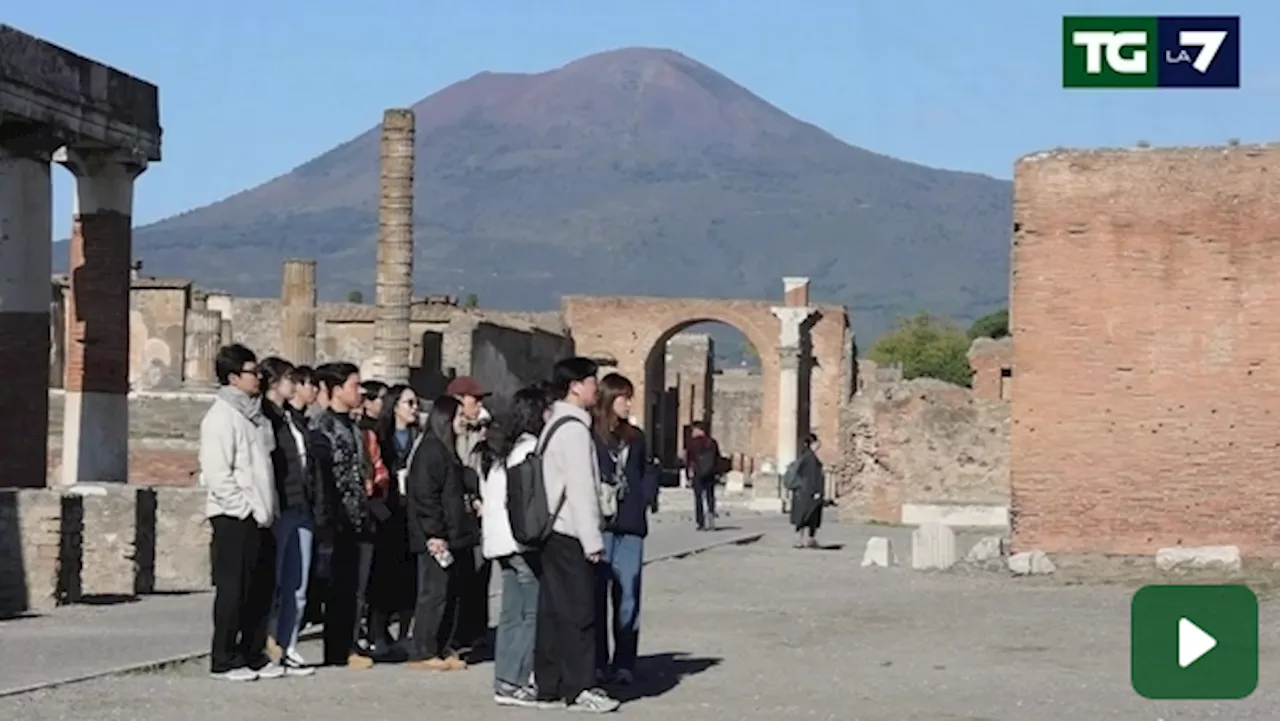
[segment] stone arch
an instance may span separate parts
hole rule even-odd
[[[759,300],[566,295],[562,300],[562,313],[573,338],[576,354],[615,359],[615,369],[633,381],[639,398],[649,398],[647,371],[652,352],[681,330],[700,322],[716,321],[738,329],[755,347],[761,362],[762,405],[759,422],[754,430],[751,454],[758,459],[773,458],[777,450],[780,322],[771,309],[779,303]],[[843,306],[815,306],[819,317],[809,332],[815,377],[809,394],[813,408],[812,425],[824,439],[836,439],[835,443],[824,443],[822,454],[830,463],[839,457],[839,409],[844,351],[847,346],[848,316]],[[645,403],[638,403],[635,419],[643,425],[647,423]]]

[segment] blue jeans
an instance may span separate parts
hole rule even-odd
[[[633,673],[637,658],[640,621],[641,582],[643,564],[644,538],[640,536],[605,532],[603,558],[597,568],[596,599],[596,667],[603,672],[623,670]],[[614,649],[611,665],[608,639],[610,627],[613,633]],[[610,605],[613,612],[611,625],[607,623]]]
[[[497,559],[501,570],[502,585],[501,608],[494,650],[494,665],[495,683],[503,683],[521,687],[528,686],[533,670],[533,663],[539,583],[537,577],[526,556],[520,553]]]
[[[693,488],[695,504],[695,520],[697,527],[702,528],[714,523],[716,515],[716,500],[715,495],[717,483],[716,477],[711,477],[700,479],[693,481]]]
[[[284,650],[296,646],[300,623],[307,605],[307,594],[313,542],[313,525],[310,512],[306,509],[291,508],[284,510],[274,527],[277,543],[277,597],[278,611],[275,634],[277,644]]]

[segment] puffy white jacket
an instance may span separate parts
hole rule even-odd
[[[500,558],[527,550],[515,541],[511,530],[507,506],[507,468],[519,464],[536,448],[538,438],[525,433],[515,443],[504,464],[494,464],[482,482],[481,494],[483,499],[482,526],[482,554],[487,559]]]

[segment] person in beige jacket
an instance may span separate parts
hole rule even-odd
[[[199,456],[200,474],[207,493],[206,510],[213,531],[214,627],[211,652],[211,675],[224,680],[245,681],[285,676],[285,669],[270,659],[266,652],[268,625],[275,583],[275,543],[271,528],[279,512],[270,455],[276,444],[269,420],[262,414],[256,354],[242,344],[221,347],[215,359],[215,371],[221,387],[201,423]]]
[[[597,399],[597,363],[587,358],[579,357],[560,360],[553,369],[551,387],[556,400],[542,434],[542,475],[552,519],[552,533],[540,550],[541,573],[536,618],[534,668],[538,704],[564,706],[576,710],[601,713],[616,710],[620,704],[597,686],[595,670],[595,624],[600,622],[595,613],[596,567],[603,555],[602,515],[600,504],[601,481],[589,411]]]

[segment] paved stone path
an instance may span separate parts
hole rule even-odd
[[[1133,694],[1128,681],[1128,609],[1131,589],[1117,586],[1068,586],[1028,583],[1000,574],[976,572],[920,573],[904,569],[862,569],[859,565],[865,537],[887,529],[832,525],[824,540],[846,546],[824,551],[794,550],[779,518],[764,521],[779,531],[754,544],[721,548],[673,562],[658,563],[646,570],[641,680],[620,713],[639,721],[831,719],[837,721],[1058,721],[1080,719],[1197,721],[1202,719],[1269,720],[1280,718],[1280,630],[1265,623],[1275,605],[1264,603],[1262,677],[1258,692],[1242,702],[1149,702]],[[207,721],[287,715],[312,721],[335,721],[425,718],[505,719],[540,713],[497,708],[489,697],[492,668],[486,664],[461,672],[440,675],[387,665],[367,671],[323,670],[316,677],[238,685],[209,680],[203,661],[163,672],[108,678],[0,699],[0,718],[45,721],[91,718],[95,721]]]
[[[34,686],[89,677],[128,667],[162,663],[206,651],[211,630],[211,593],[198,594],[149,596],[135,602],[98,606],[65,606],[46,616],[22,618],[0,622],[0,696]],[[662,514],[653,517],[652,533],[646,545],[646,556],[651,559],[699,551],[713,544],[728,543],[763,531],[770,519],[745,519],[741,522],[728,523],[717,533],[698,533],[679,516]]]

